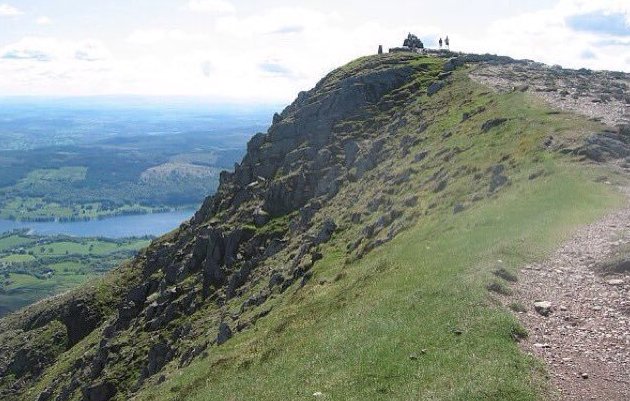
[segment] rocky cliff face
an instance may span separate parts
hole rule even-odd
[[[298,281],[307,281],[309,270],[318,258],[318,246],[331,238],[338,226],[334,220],[312,221],[320,208],[332,200],[345,182],[363,174],[377,164],[382,142],[358,141],[355,125],[384,124],[373,120],[373,116],[391,109],[397,104],[396,90],[413,82],[418,74],[436,74],[437,59],[433,64],[414,63],[412,56],[385,57],[362,60],[329,74],[311,91],[300,93],[296,101],[276,116],[267,133],[256,134],[249,143],[246,156],[233,172],[222,172],[218,194],[207,199],[193,219],[171,234],[156,241],[131,264],[111,273],[119,276],[113,286],[108,282],[42,303],[4,321],[3,326],[12,333],[34,333],[53,324],[66,329],[65,345],[51,355],[41,355],[44,350],[32,341],[3,341],[3,357],[0,363],[4,399],[27,392],[65,348],[81,348],[84,352],[63,374],[53,379],[37,396],[41,400],[68,400],[80,394],[87,400],[106,400],[138,390],[147,379],[159,373],[164,365],[176,359],[184,366],[212,345],[223,343],[235,333],[245,329],[266,313],[240,318],[248,309],[258,309],[273,292],[281,293]],[[234,297],[244,297],[239,313],[228,315],[225,305]],[[292,255],[281,267],[265,265],[278,253]],[[201,327],[193,323],[206,313],[212,317]],[[265,283],[262,290],[251,291],[254,283]]]
[[[461,56],[454,58],[427,57],[414,54],[392,54],[360,59],[329,74],[313,89],[299,94],[295,102],[274,117],[268,132],[255,134],[248,144],[246,156],[233,172],[222,172],[218,192],[207,199],[193,218],[175,231],[155,241],[133,261],[87,287],[31,307],[0,321],[0,399],[51,400],[124,400],[150,384],[162,381],[164,366],[183,367],[250,328],[271,311],[269,300],[306,285],[329,240],[343,241],[347,260],[359,259],[438,207],[447,207],[458,213],[474,202],[494,194],[510,184],[509,173],[518,164],[505,155],[485,167],[455,162],[473,146],[425,144],[425,131],[452,110],[452,95],[439,96],[450,84],[467,79],[456,71],[471,63],[495,66],[528,65],[505,58]],[[475,130],[479,135],[494,131],[511,120],[487,117]],[[465,111],[457,124],[471,123],[485,112],[479,107],[472,109]],[[453,197],[441,197],[460,176],[471,182],[465,193],[453,185]],[[440,134],[443,142],[454,134],[445,127]]]

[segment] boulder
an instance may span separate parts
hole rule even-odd
[[[206,298],[209,294],[209,289],[211,286],[218,287],[222,285],[225,279],[225,273],[222,267],[224,260],[225,250],[223,233],[219,229],[210,228],[207,233],[206,257],[203,263],[203,294]]]
[[[585,144],[578,148],[575,152],[578,155],[585,156],[593,161],[602,162],[619,159],[630,156],[630,137],[614,132],[605,132],[597,134],[593,134],[586,139]]]
[[[505,167],[501,164],[497,164],[490,168],[491,175],[489,187],[489,192],[492,193],[496,192],[499,189],[509,183],[509,178],[504,175]]]
[[[108,401],[116,395],[117,391],[116,387],[111,383],[107,381],[92,385],[83,389],[82,391],[86,401]]]
[[[324,221],[316,236],[314,241],[315,245],[317,245],[329,241],[333,234],[338,227],[332,219],[328,219]]]
[[[230,339],[233,335],[232,331],[228,324],[224,322],[221,322],[219,326],[216,340],[217,344],[217,345],[221,345]]]
[[[508,120],[505,118],[497,118],[495,119],[491,119],[486,121],[482,124],[481,131],[485,133],[489,131],[493,128],[503,125]]]
[[[149,377],[159,372],[166,364],[169,360],[169,356],[171,349],[167,343],[164,341],[153,345],[150,349],[148,355],[148,363],[143,373],[145,378]]]
[[[62,318],[62,322],[66,325],[67,329],[70,346],[74,346],[76,344],[92,332],[98,325],[101,321],[101,317],[98,311],[87,303],[80,300],[75,300],[68,304]]]
[[[254,211],[253,216],[254,223],[257,227],[261,227],[265,225],[270,219],[270,214],[265,211],[262,208],[258,208]]]
[[[546,317],[550,315],[552,312],[552,306],[551,302],[545,301],[537,301],[534,303],[534,307],[537,313],[541,315]]]
[[[436,81],[432,83],[428,86],[427,93],[428,96],[432,96],[442,89],[444,86],[444,82],[442,81]]]

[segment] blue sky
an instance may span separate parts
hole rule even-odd
[[[298,91],[310,88],[329,70],[356,57],[374,52],[380,43],[386,48],[400,45],[407,32],[415,32],[431,47],[440,36],[449,35],[453,50],[497,53],[571,67],[630,71],[630,0],[480,1],[462,3],[454,0],[427,1],[421,0],[360,1],[306,0],[302,1],[276,0],[249,1],[241,0],[0,0],[0,95],[98,95],[117,94],[205,96],[220,101],[288,102]]]

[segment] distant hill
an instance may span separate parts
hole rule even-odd
[[[98,99],[54,102],[35,98],[23,100],[0,99],[0,170],[0,218],[25,221],[84,220],[117,215],[138,214],[171,209],[197,208],[204,198],[216,191],[220,170],[231,168],[243,156],[245,144],[254,131],[263,129],[269,118],[268,108],[235,109],[223,112],[180,103],[157,105],[148,101],[142,106],[124,101],[108,103]]]

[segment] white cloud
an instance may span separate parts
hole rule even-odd
[[[602,15],[630,13],[628,1],[605,0],[599,1],[561,0],[558,6],[471,28],[432,26],[419,20],[417,25],[405,25],[392,18],[357,19],[355,15],[330,12],[324,6],[318,10],[301,6],[266,8],[254,13],[241,9],[237,14],[233,5],[227,2],[197,0],[183,3],[190,10],[210,13],[212,18],[183,12],[188,20],[173,19],[166,25],[130,27],[130,34],[122,40],[104,43],[96,40],[78,41],[36,37],[28,37],[0,49],[0,93],[24,93],[34,90],[48,94],[104,94],[127,93],[155,95],[203,95],[223,99],[255,101],[290,101],[298,91],[309,89],[330,70],[360,56],[375,53],[379,43],[387,47],[400,46],[408,32],[415,32],[430,46],[438,36],[450,35],[452,50],[496,53],[578,68],[630,70],[630,36],[603,36],[591,31],[575,31],[566,20],[572,16],[598,12]],[[62,26],[60,16],[55,25]]]
[[[101,42],[92,40],[85,41],[74,44],[74,57],[76,60],[92,62],[99,61],[103,61],[107,60],[111,58],[111,54],[109,50]]]
[[[561,0],[555,7],[535,12],[520,15],[493,23],[483,32],[476,36],[454,33],[451,37],[452,47],[456,50],[476,52],[490,52],[512,56],[518,58],[526,58],[551,64],[559,64],[565,67],[630,71],[630,64],[618,55],[630,52],[626,37],[620,37],[610,41],[612,35],[573,29],[568,22],[572,17],[594,13],[605,15],[621,14],[630,15],[630,2],[614,0],[589,1],[579,0]]]
[[[45,16],[41,16],[36,19],[36,24],[41,25],[48,25],[52,24],[52,20],[49,17]]]
[[[72,41],[62,41],[52,37],[26,37],[0,49],[0,60],[12,61],[65,62],[78,60],[81,61],[94,61],[105,60],[111,57],[109,50],[99,41],[94,40]]]
[[[166,29],[140,29],[133,31],[118,49],[116,58],[100,43],[63,41],[50,38],[26,38],[0,50],[0,57],[10,51],[22,56],[0,59],[0,90],[8,92],[24,93],[18,88],[35,88],[43,93],[66,94],[70,93],[89,94],[128,93],[164,95],[202,95],[229,100],[264,101],[290,101],[298,91],[308,89],[330,70],[359,56],[375,53],[379,43],[401,45],[403,37],[409,31],[418,31],[419,27],[400,26],[387,27],[377,23],[363,23],[355,26],[338,14],[297,7],[268,9],[258,15],[223,15],[209,26]],[[437,32],[436,28],[423,27],[425,32]]]
[[[231,3],[225,0],[190,0],[188,3],[188,9],[197,12],[211,13],[212,14],[219,15],[232,14],[236,12],[235,6]]]
[[[17,16],[23,14],[20,10],[8,4],[4,3],[5,4],[0,4],[0,17],[7,16]]]
[[[202,34],[194,34],[178,29],[172,29],[168,30],[164,29],[139,29],[132,32],[127,38],[127,42],[136,45],[153,45],[167,41],[192,42],[204,40],[208,38],[208,35]]]

